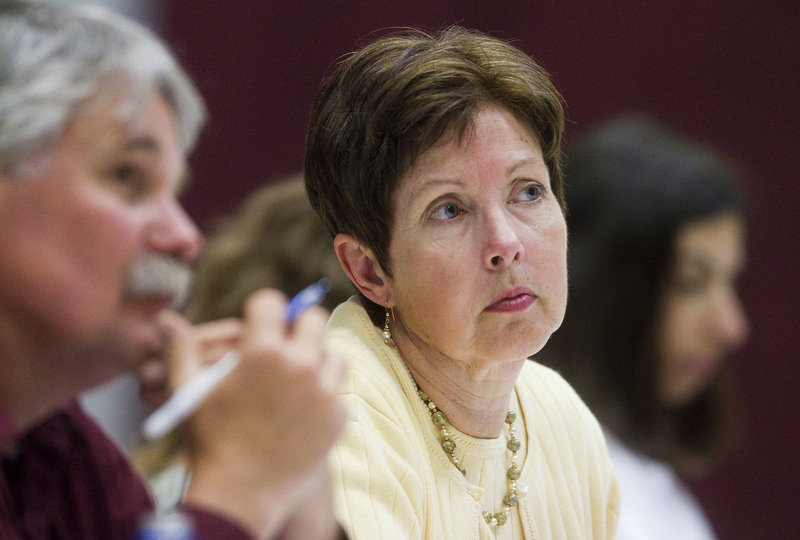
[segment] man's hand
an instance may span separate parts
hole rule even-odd
[[[285,322],[286,299],[279,291],[265,290],[255,293],[247,302],[244,322],[224,321],[194,328],[178,317],[165,318],[174,337],[170,351],[170,377],[173,386],[185,381],[205,365],[237,346],[242,361],[186,424],[193,477],[186,502],[214,510],[232,517],[260,538],[266,538],[280,531],[300,508],[321,516],[321,530],[336,530],[332,515],[325,459],[328,451],[339,435],[345,420],[345,412],[336,399],[336,391],[344,374],[345,361],[325,352],[322,345],[328,313],[320,307],[312,307],[298,317],[290,328]]]

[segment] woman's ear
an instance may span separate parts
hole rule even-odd
[[[387,306],[391,297],[389,286],[382,270],[371,250],[365,247],[351,235],[340,233],[334,239],[334,249],[342,267],[349,278],[364,296],[376,304]]]

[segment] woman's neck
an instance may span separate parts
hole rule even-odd
[[[497,438],[505,428],[505,419],[514,383],[526,359],[510,362],[500,362],[482,371],[471,369],[469,364],[449,358],[434,349],[423,344],[400,331],[393,339],[416,384],[446,416],[448,423],[467,435],[480,438]]]

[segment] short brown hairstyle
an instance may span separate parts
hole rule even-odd
[[[409,30],[379,39],[348,56],[323,84],[313,104],[306,144],[306,187],[311,203],[332,235],[346,232],[372,250],[383,270],[391,277],[391,262],[388,255],[393,211],[392,198],[400,179],[420,155],[430,148],[447,132],[452,130],[460,140],[467,135],[478,112],[487,105],[503,106],[538,137],[551,179],[552,188],[563,209],[561,150],[564,116],[561,97],[546,72],[524,52],[502,40],[459,27],[451,27],[435,35],[416,30]]]

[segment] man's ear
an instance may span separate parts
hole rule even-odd
[[[391,297],[391,292],[384,273],[371,250],[365,247],[351,235],[340,233],[334,239],[334,249],[342,267],[350,279],[363,295],[373,302],[381,306],[390,307]]]

